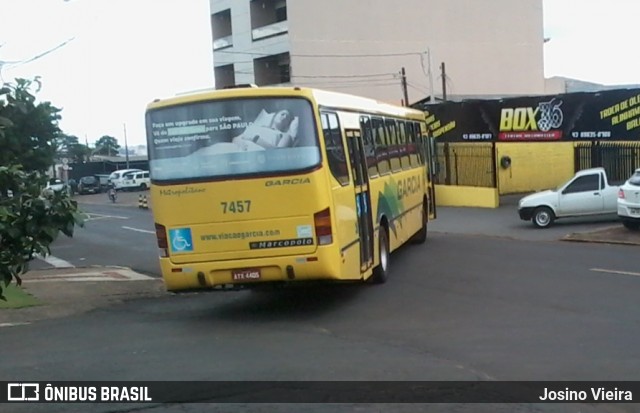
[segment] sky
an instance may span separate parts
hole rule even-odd
[[[0,27],[0,62],[6,62],[1,69],[2,81],[9,82],[18,77],[26,78],[41,77],[43,87],[36,97],[62,109],[60,126],[64,133],[77,136],[81,142],[92,144],[103,135],[114,136],[123,147],[126,135],[128,146],[145,145],[144,109],[150,101],[184,92],[212,88],[214,83],[209,0],[0,0],[3,17]],[[640,84],[640,59],[635,45],[637,17],[640,13],[640,0],[543,0],[545,37],[551,39],[544,45],[545,77],[564,76],[607,85]],[[10,63],[24,61],[55,48],[52,52],[28,63],[20,64]]]

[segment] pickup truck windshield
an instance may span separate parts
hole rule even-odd
[[[252,98],[248,99],[230,99],[192,103],[152,110],[147,113],[146,122],[151,174],[153,181],[192,180],[247,175],[285,173],[311,168],[321,161],[311,103],[301,98]]]

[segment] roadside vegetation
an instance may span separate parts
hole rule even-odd
[[[32,80],[18,79],[13,83],[6,83],[0,87],[0,168],[0,299],[6,299],[3,293],[12,281],[21,285],[21,275],[27,272],[29,263],[38,255],[50,255],[50,246],[60,233],[72,237],[76,225],[82,225],[82,219],[75,201],[71,199],[66,191],[43,191],[48,177],[46,173],[54,163],[59,149],[70,141],[59,128],[60,110],[48,102],[37,102],[36,95],[40,87],[39,79]]]

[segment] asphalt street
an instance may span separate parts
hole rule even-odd
[[[139,299],[77,315],[0,329],[4,358],[0,380],[166,380],[488,380],[635,380],[640,369],[637,290],[640,286],[640,266],[637,262],[637,246],[579,243],[556,241],[568,232],[618,225],[611,221],[594,224],[570,223],[547,230],[538,230],[519,220],[511,206],[493,210],[441,208],[425,245],[404,247],[392,256],[392,275],[386,285],[346,285],[293,289],[276,292],[199,293]],[[85,211],[102,217],[93,220],[72,239],[61,239],[53,249],[55,255],[70,263],[104,263],[137,267],[157,275],[155,242],[153,224],[150,211],[130,207],[83,204]],[[638,411],[635,405],[357,405],[205,405],[181,403],[167,406],[63,405],[42,405],[40,411],[33,406],[11,405],[12,411],[86,412],[147,411],[153,412],[196,411],[360,411],[561,412]]]

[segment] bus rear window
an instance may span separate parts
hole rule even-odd
[[[146,123],[151,175],[154,181],[201,179],[229,176],[283,173],[311,168],[321,161],[311,103],[301,98],[253,98],[200,102],[150,110],[146,116]]]

